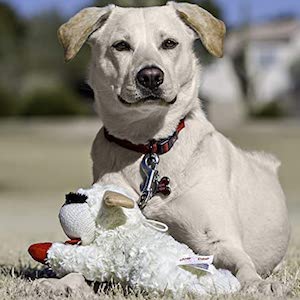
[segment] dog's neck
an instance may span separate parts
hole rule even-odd
[[[169,107],[163,107],[158,111],[150,113],[143,112],[143,108],[134,108],[133,106],[131,112],[129,107],[124,107],[124,104],[118,102],[115,98],[115,93],[110,89],[102,87],[99,91],[95,90],[96,108],[104,125],[110,134],[120,139],[124,139],[136,144],[145,144],[150,140],[155,139],[157,140],[165,138],[173,134],[176,129],[178,124],[182,118],[189,117],[192,112],[205,118],[204,114],[201,109],[198,97],[198,85],[196,81],[198,76],[196,76],[193,80],[187,83],[178,94],[176,103]],[[183,109],[179,102],[184,100],[187,104]]]

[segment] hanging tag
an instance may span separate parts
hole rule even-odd
[[[197,269],[203,271],[213,274],[215,269],[212,263],[213,263],[213,255],[209,256],[195,256],[182,258],[180,259],[178,264],[177,265],[179,266]]]

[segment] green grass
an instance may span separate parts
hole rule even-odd
[[[0,246],[0,299],[62,299],[66,296],[42,289],[34,283],[34,279],[49,275],[42,267],[31,260],[27,253],[27,248],[31,243],[42,241],[65,240],[57,216],[60,207],[64,200],[65,193],[84,186],[89,186],[92,181],[90,153],[91,143],[101,125],[95,120],[74,119],[69,121],[55,120],[37,120],[33,121],[17,120],[0,120],[0,237],[1,241]],[[242,148],[261,150],[272,152],[282,161],[282,167],[280,173],[282,183],[287,196],[292,226],[292,239],[285,265],[274,277],[291,289],[289,297],[300,298],[300,282],[299,278],[300,254],[300,205],[299,201],[300,195],[299,173],[300,167],[300,123],[275,123],[255,122],[224,132],[228,137]],[[71,299],[99,299],[99,294],[101,299],[124,299],[123,292],[117,287],[105,293],[101,290],[98,295],[73,295]],[[251,299],[260,295],[249,296],[240,293],[229,297],[215,297],[212,299]],[[142,295],[129,294],[126,299],[143,299]]]

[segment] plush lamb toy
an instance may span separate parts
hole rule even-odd
[[[191,269],[182,266],[185,261],[198,261],[202,259],[185,245],[176,241],[169,235],[156,225],[163,225],[146,219],[134,201],[129,198],[126,192],[114,186],[103,186],[95,184],[91,189],[87,190],[80,189],[76,194],[68,194],[66,204],[61,208],[59,216],[61,224],[65,232],[71,239],[80,238],[82,245],[74,245],[59,243],[48,244],[44,247],[47,263],[59,278],[67,274],[76,272],[82,274],[87,280],[101,282],[112,281],[154,293],[160,293],[168,291],[177,296],[181,295],[185,292],[198,295],[221,293],[231,293],[239,290],[240,286],[236,278],[227,270],[218,270],[211,264],[209,272],[204,275],[195,268]],[[36,253],[41,250],[41,243],[30,246],[29,251],[33,258],[37,259]]]

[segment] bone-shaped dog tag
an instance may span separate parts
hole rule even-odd
[[[141,164],[141,168],[144,176],[144,181],[141,185],[140,190],[141,188],[141,195],[138,203],[140,208],[143,209],[151,198],[157,193],[161,193],[166,196],[170,194],[171,190],[169,185],[170,181],[168,177],[163,177],[160,181],[159,176],[157,169],[159,162],[159,156],[154,153],[146,154],[143,159]]]

